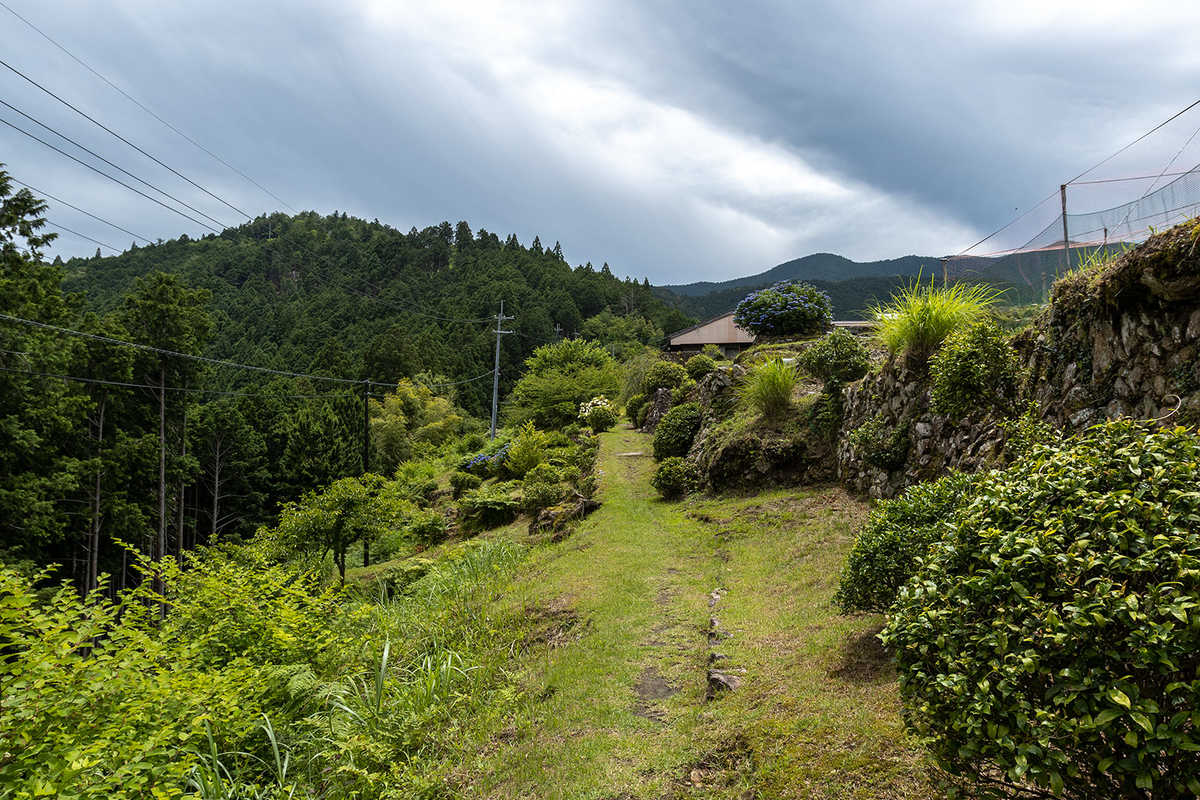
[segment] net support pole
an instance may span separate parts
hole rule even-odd
[[[1069,242],[1068,222],[1067,215],[1067,185],[1063,183],[1060,187],[1063,232],[1064,274],[1070,271],[1071,267],[1070,263]]]

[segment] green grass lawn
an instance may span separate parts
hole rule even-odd
[[[781,490],[746,498],[661,501],[648,484],[653,468],[649,437],[624,429],[603,434],[601,507],[562,543],[538,549],[514,588],[496,601],[502,612],[536,620],[538,631],[513,658],[512,669],[525,695],[453,775],[467,796],[493,798],[918,798],[938,796],[921,751],[902,731],[894,673],[875,636],[881,617],[841,617],[830,603],[840,567],[867,506],[836,487]],[[739,688],[707,700],[710,667],[742,682]]]

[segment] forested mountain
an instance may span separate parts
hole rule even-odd
[[[273,215],[196,241],[184,237],[112,256],[47,263],[41,254],[54,237],[40,234],[45,206],[26,190],[14,193],[6,172],[0,172],[0,562],[25,564],[30,571],[55,562],[82,590],[95,586],[100,572],[112,574],[112,592],[140,579],[135,561],[159,562],[219,536],[245,537],[274,520],[281,503],[367,469],[390,471],[411,452],[481,428],[490,409],[497,315],[503,302],[505,334],[500,341],[501,392],[512,388],[534,348],[565,336],[586,335],[615,352],[659,344],[664,334],[694,321],[655,298],[648,283],[614,277],[608,267],[568,266],[558,245],[548,249],[450,223],[407,233],[340,214]]]
[[[914,276],[920,273],[930,274],[936,271],[940,275],[940,260],[935,257],[905,256],[901,258],[862,263],[829,253],[817,253],[783,263],[763,273],[719,282],[699,282],[683,285],[668,285],[661,288],[681,296],[694,296],[741,288],[748,292],[755,288],[783,281],[800,280],[814,285],[818,282],[836,283],[858,278],[898,276]]]

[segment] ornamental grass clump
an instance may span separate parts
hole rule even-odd
[[[790,407],[792,398],[798,379],[798,373],[794,365],[787,363],[781,359],[771,359],[756,366],[749,374],[740,391],[740,400],[745,406],[758,412],[768,421],[773,421],[782,417]]]
[[[982,317],[990,306],[998,300],[1001,292],[987,285],[959,283],[935,289],[933,285],[922,287],[919,279],[915,282],[903,288],[884,306],[874,306],[870,310],[876,324],[875,335],[894,354],[904,354],[915,363],[924,364],[950,334]]]
[[[801,282],[781,282],[748,295],[735,308],[734,321],[737,326],[758,336],[779,336],[784,335],[809,336],[821,333],[832,320],[832,303],[828,295],[812,286]]]

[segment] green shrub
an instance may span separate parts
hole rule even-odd
[[[429,573],[435,563],[433,559],[424,557],[412,557],[404,560],[398,564],[390,566],[378,574],[376,579],[382,586],[386,597],[393,597],[405,593],[408,588]]]
[[[506,525],[515,520],[521,509],[521,504],[512,494],[514,483],[501,483],[493,486],[481,488],[466,494],[459,500],[460,517],[468,526],[489,529]]]
[[[503,473],[507,476],[514,478],[521,478],[545,459],[546,441],[546,434],[536,429],[532,421],[525,423],[519,430],[509,446],[503,462]]]
[[[999,426],[1006,434],[1005,453],[1012,460],[1028,456],[1036,447],[1059,444],[1062,440],[1062,433],[1052,425],[1042,419],[1037,402],[1031,401],[1023,414],[1016,418],[1000,421]]]
[[[645,426],[652,404],[651,402],[647,401],[638,409],[635,424],[639,429]]]
[[[712,372],[716,369],[716,363],[710,356],[702,354],[697,354],[689,359],[685,364],[685,368],[689,377],[693,380],[698,382],[705,376]]]
[[[672,389],[681,385],[688,377],[686,370],[683,366],[671,361],[660,360],[653,364],[646,373],[640,387],[640,393],[650,397],[659,389],[664,388]]]
[[[797,358],[797,362],[801,369],[824,382],[828,388],[831,384],[838,387],[863,377],[870,367],[870,356],[866,348],[857,337],[839,328],[803,351]]]
[[[696,381],[688,378],[679,386],[672,390],[672,394],[671,403],[673,407],[689,401],[688,400],[697,385]]]
[[[935,481],[910,487],[901,498],[881,501],[871,514],[857,537],[841,576],[834,602],[844,613],[861,612],[885,612],[895,601],[901,588],[916,572],[919,560],[925,557],[931,545],[950,531],[953,517],[969,498],[976,478],[964,473],[954,473]]]
[[[973,782],[1001,780],[1066,798],[1162,798],[1200,795],[1200,734],[1197,727],[1200,686],[1200,439],[1188,429],[1161,431],[1128,420],[1107,423],[1058,447],[1041,447],[1005,471],[986,474],[951,532],[933,547],[920,572],[901,592],[882,639],[895,650],[907,723],[927,740],[942,767]]]
[[[596,343],[579,339],[567,339],[555,344],[538,347],[526,362],[527,369],[505,402],[505,419],[515,427],[532,420],[541,430],[554,430],[575,421],[580,404],[598,396],[616,397],[621,387],[621,370],[607,350]]]
[[[658,424],[655,432],[652,445],[654,458],[659,461],[669,457],[686,455],[692,444],[701,425],[702,413],[700,407],[695,403],[685,403],[669,410]]]
[[[781,359],[771,359],[755,366],[748,375],[740,391],[740,399],[744,405],[755,410],[768,420],[776,420],[782,417],[790,407],[792,398],[798,378],[798,373],[794,366],[785,362]]]
[[[551,507],[561,502],[567,493],[567,489],[560,481],[560,474],[555,468],[548,464],[542,464],[527,472],[522,485],[522,500],[523,510],[527,513],[536,514],[543,509]]]
[[[726,360],[726,357],[721,348],[714,344],[706,344],[702,349],[700,354],[712,359],[714,362]]]
[[[651,484],[665,499],[672,500],[682,497],[694,489],[697,483],[697,476],[694,468],[685,458],[672,456],[665,459],[658,466],[651,480]]]
[[[626,415],[630,422],[639,428],[638,415],[649,400],[645,394],[639,393],[630,397],[626,403],[625,410]]]
[[[1020,367],[1017,355],[996,323],[990,320],[982,319],[956,330],[947,337],[942,347],[929,359],[934,412],[959,420],[976,408],[1010,414],[1014,410],[1020,378]]]
[[[445,539],[448,526],[447,522],[442,513],[434,510],[417,510],[409,515],[403,525],[406,532],[416,541],[425,545],[437,544]]]
[[[451,474],[449,481],[452,492],[453,498],[457,500],[466,492],[479,488],[482,484],[482,479],[476,475],[462,471]]]
[[[770,336],[789,335],[808,336],[822,332],[832,319],[832,304],[827,294],[807,284],[800,282],[779,282],[770,287],[752,293],[735,306],[734,321],[737,326],[758,336]]]
[[[959,283],[946,287],[920,287],[919,279],[898,292],[886,306],[873,306],[870,310],[876,323],[875,335],[894,354],[905,354],[916,362],[924,363],[951,333],[981,317],[998,298],[1000,293],[987,285]]]
[[[856,449],[864,461],[873,466],[889,471],[899,469],[906,462],[911,443],[911,436],[908,424],[901,422],[894,427],[890,426],[881,414],[865,422],[853,431],[848,438],[849,443]]]
[[[597,434],[610,429],[616,424],[618,417],[617,409],[607,398],[597,397],[581,406],[578,417]]]

